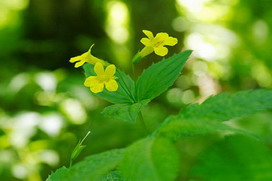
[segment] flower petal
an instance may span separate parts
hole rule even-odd
[[[97,75],[102,75],[106,72],[104,72],[104,68],[102,64],[99,62],[97,62],[94,67],[94,70]]]
[[[90,87],[90,90],[94,93],[98,93],[103,91],[104,87],[104,83],[100,83],[98,84],[94,85],[96,86]]]
[[[115,72],[116,72],[116,68],[115,65],[112,64],[108,66],[107,67],[105,71],[105,74],[110,77],[114,76]]]
[[[178,42],[177,38],[172,37],[168,37],[164,43],[164,45],[166,45],[173,46],[177,44]]]
[[[143,45],[147,46],[151,46],[151,43],[150,39],[146,38],[142,38],[140,41]]]
[[[150,54],[154,51],[153,47],[144,47],[139,53],[140,56],[143,57],[144,57]]]
[[[117,80],[112,79],[111,80],[105,83],[106,87],[107,90],[112,91],[116,91],[118,89],[118,85],[116,81]]]
[[[82,60],[80,61],[75,64],[75,68],[77,68],[81,66],[86,62]]]
[[[102,60],[92,55],[91,51],[93,46],[95,45],[93,44],[92,44],[88,51],[87,53],[86,51],[86,57],[85,55],[86,62],[87,62],[94,65],[98,62],[99,62],[103,65],[105,65],[105,62]]]
[[[165,47],[162,46],[154,48],[155,54],[159,55],[160,56],[164,56],[168,53],[168,49]]]
[[[149,39],[153,39],[154,37],[152,32],[147,30],[143,30],[143,32]]]
[[[101,83],[100,82],[97,78],[97,76],[90,76],[85,80],[84,85],[84,86],[89,87],[93,87],[97,84]]]
[[[78,56],[70,58],[69,62],[73,63],[77,61],[81,60],[81,56]]]
[[[91,51],[92,47],[96,44],[92,44],[89,49],[88,51],[91,55]]]
[[[155,38],[157,42],[158,41],[166,41],[168,38],[170,36],[166,33],[161,32],[161,33],[156,34]]]

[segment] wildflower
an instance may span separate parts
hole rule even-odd
[[[85,63],[87,62],[87,63],[95,65],[98,62],[102,64],[102,65],[106,65],[106,62],[96,57],[95,57],[91,54],[91,50],[94,45],[95,44],[93,44],[88,51],[79,56],[74,57],[69,60],[71,63],[78,62],[75,64],[75,68],[77,68],[81,66]]]
[[[146,56],[154,51],[155,53],[156,54],[160,56],[164,56],[168,53],[168,49],[165,47],[164,47],[165,45],[172,46],[176,45],[178,41],[176,38],[170,36],[166,33],[161,32],[161,33],[156,34],[155,38],[152,32],[147,30],[143,30],[143,33],[149,38],[142,38],[140,42],[146,46],[141,50],[140,55],[141,57],[145,57]]]
[[[85,80],[84,84],[86,87],[90,87],[90,90],[95,93],[98,93],[103,91],[105,86],[107,90],[111,91],[115,91],[118,89],[118,85],[115,79],[117,79],[118,78],[114,76],[116,69],[115,65],[112,64],[106,67],[105,71],[102,63],[98,62],[97,62],[94,67],[94,70],[97,75],[98,76],[90,76]]]

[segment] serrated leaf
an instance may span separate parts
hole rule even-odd
[[[67,176],[69,171],[69,169],[65,167],[61,167],[63,168],[60,168],[55,172],[49,176],[46,180],[47,181],[66,181]]]
[[[225,140],[214,145],[201,154],[199,161],[195,163],[195,167],[191,171],[191,176],[200,180],[225,181],[239,181],[243,180],[254,181],[268,181],[272,180],[272,152],[261,142],[257,142],[253,140],[248,139],[244,137],[239,137],[235,136],[226,138]]]
[[[154,132],[154,135],[159,136],[163,136],[175,141],[181,138],[194,136],[199,135],[204,135],[213,133],[217,132],[224,133],[230,133],[228,132],[234,133],[241,134],[258,140],[259,138],[256,136],[246,131],[240,129],[234,128],[222,123],[214,121],[200,120],[189,120],[181,119],[177,116],[172,116],[167,119],[161,127]]]
[[[201,120],[227,121],[228,120],[239,117],[256,113],[262,111],[272,109],[272,90],[266,90],[261,89],[257,90],[242,91],[237,93],[231,94],[225,93],[214,96],[209,98],[204,102],[200,105],[196,104],[190,105],[183,110],[179,114],[182,119]]]
[[[152,65],[141,74],[136,83],[136,90],[137,100],[141,100],[150,99],[150,100],[158,96],[169,88],[174,82],[180,74],[181,71],[186,61],[192,52],[193,51],[190,50],[183,52],[172,56],[172,57],[165,59],[159,62]]]
[[[131,122],[136,122],[137,117],[143,106],[145,106],[149,101],[150,100],[145,100],[140,102],[132,104],[118,104],[109,106],[105,108],[104,109],[102,113],[104,115],[113,118],[120,119],[124,121]]]
[[[135,82],[126,74],[118,69],[117,68],[115,76],[117,77],[118,86],[118,90],[113,92],[111,92],[105,89],[104,90],[103,92],[95,94],[102,98],[112,103],[120,104],[129,103],[134,103],[135,101]],[[90,64],[85,64],[83,67],[85,74],[86,77],[92,76],[96,76],[95,72],[94,71],[94,66]]]
[[[115,149],[106,152],[94,155],[92,155],[86,158],[82,161],[74,165],[68,169],[64,169],[58,170],[49,177],[51,180],[48,181],[62,181],[58,179],[66,177],[64,181],[78,181],[76,180],[85,181],[91,181],[89,180],[95,181],[99,180],[102,176],[106,174],[110,171],[116,168],[117,164],[122,160],[124,150],[122,149]]]
[[[174,181],[177,176],[179,161],[178,153],[172,143],[165,139],[161,138],[156,138],[149,137],[139,141],[128,147],[125,153],[124,158],[120,164],[119,169],[125,178],[130,181]]]
[[[254,114],[254,113],[266,110],[272,109],[272,90],[257,90],[243,91],[233,94],[220,94],[213,97],[207,99],[204,103],[200,104],[194,104],[190,105],[184,109],[176,116],[172,116],[164,121],[160,128],[157,129],[154,134],[157,135],[164,135],[172,139],[177,139],[181,137],[184,137],[197,134],[207,134],[219,131],[231,131],[235,133],[242,134],[253,138],[258,139],[258,137],[246,131],[238,129],[232,127],[222,123],[224,121],[246,115]]]

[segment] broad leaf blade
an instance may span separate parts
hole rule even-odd
[[[132,181],[174,181],[177,175],[179,159],[178,154],[175,148],[172,143],[165,139],[161,138],[156,139],[149,137],[139,141],[128,147],[125,153],[124,158],[120,165],[119,170],[120,168],[121,173],[127,180]]]
[[[208,99],[202,104],[194,104],[190,105],[184,109],[176,116],[169,117],[154,133],[156,135],[164,135],[172,139],[176,139],[189,136],[200,134],[207,134],[219,131],[230,131],[236,133],[245,135],[253,138],[258,139],[259,138],[245,131],[231,127],[221,122],[225,121],[246,115],[254,114],[254,113],[266,110],[272,109],[272,90],[257,90],[243,91],[233,94],[220,94],[215,96]]]
[[[205,120],[201,121],[197,120],[189,120],[181,119],[180,120],[178,116],[172,116],[174,117],[169,117],[161,126],[161,127],[154,132],[154,135],[159,136],[163,136],[175,141],[181,138],[194,136],[199,135],[204,135],[218,132],[223,133],[228,133],[226,134],[233,133],[240,134],[246,136],[259,140],[260,139],[256,136],[246,131],[228,126],[228,125],[215,121],[209,121]]]
[[[143,72],[139,78],[136,83],[136,89],[137,99],[139,100],[152,99],[158,96],[169,88],[174,82],[180,74],[181,71],[186,61],[192,52],[192,51],[189,50],[175,55],[169,58],[163,60],[150,66],[149,68],[144,71]]]
[[[105,89],[104,90],[103,92],[96,94],[100,97],[112,103],[120,104],[129,103],[133,103],[135,99],[135,82],[126,74],[118,69],[117,70],[115,75],[117,78],[118,86],[118,90],[114,92],[111,92]],[[85,76],[87,77],[92,76],[96,76],[95,72],[94,71],[94,66],[90,64],[86,64],[82,67],[84,68]]]
[[[196,163],[191,172],[191,176],[200,180],[227,181],[239,181],[243,180],[258,181],[268,181],[272,180],[272,152],[261,142],[257,142],[253,140],[248,139],[244,137],[228,137],[225,141],[217,143],[208,149],[200,155],[200,160]]]
[[[227,121],[228,120],[239,117],[256,113],[262,111],[272,109],[272,90],[266,90],[260,89],[257,90],[242,91],[234,94],[230,94],[226,93],[217,95],[209,98],[204,102],[200,105],[196,104],[190,105],[183,110],[179,114],[182,119],[201,120]]]
[[[122,121],[132,122],[136,122],[137,117],[143,106],[145,106],[149,101],[150,100],[145,100],[140,102],[132,104],[120,104],[112,105],[107,107],[103,110],[102,114],[109,117],[124,120]]]

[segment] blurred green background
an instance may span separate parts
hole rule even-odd
[[[88,88],[83,86],[84,76],[81,69],[76,69],[68,62],[69,58],[87,51],[91,44],[95,43],[92,53],[99,58],[112,62],[127,72],[131,73],[130,62],[133,55],[144,46],[138,41],[144,36],[142,29],[150,30],[155,33],[166,32],[173,36],[178,38],[179,42],[175,47],[170,47],[168,56],[186,49],[194,50],[193,54],[174,86],[146,107],[143,112],[148,127],[151,131],[170,114],[176,114],[182,107],[194,102],[201,102],[211,95],[223,92],[235,92],[241,90],[260,88],[272,88],[272,38],[271,34],[272,22],[272,3],[268,0],[147,0],[57,0],[0,0],[0,165],[0,180],[23,180],[34,181],[45,180],[48,174],[53,170],[64,165],[68,166],[71,152],[78,141],[91,129],[91,135],[84,141],[87,146],[78,159],[79,161],[90,154],[98,153],[109,149],[124,147],[145,135],[139,123],[131,124],[103,117],[100,113],[108,103],[92,95]],[[272,146],[272,130],[271,113],[267,112],[235,123],[263,137],[268,145]],[[161,57],[151,55],[138,65],[136,71],[138,75],[143,69],[155,61],[160,61]],[[190,145],[190,141],[186,140],[182,144]],[[199,145],[206,145],[198,140]],[[180,178],[187,177],[181,174]]]

